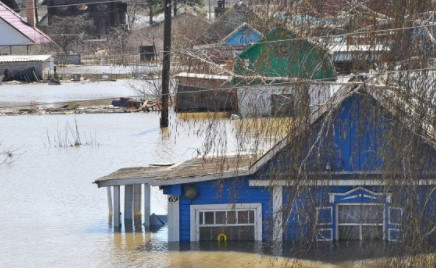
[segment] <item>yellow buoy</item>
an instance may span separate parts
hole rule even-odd
[[[217,236],[217,240],[218,242],[223,241],[227,241],[227,235],[223,233],[222,233]]]

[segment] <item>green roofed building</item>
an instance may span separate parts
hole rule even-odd
[[[287,78],[293,78],[330,80],[336,80],[336,75],[334,66],[328,53],[321,47],[305,39],[298,38],[293,32],[282,27],[275,27],[261,40],[245,49],[238,57],[235,62],[234,67],[235,78],[233,80],[234,83],[248,84],[257,84],[261,79],[269,81],[277,80],[282,82]]]

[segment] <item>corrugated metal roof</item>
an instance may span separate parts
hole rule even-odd
[[[218,75],[207,74],[199,73],[191,73],[184,72],[177,74],[175,77],[195,78],[202,79],[207,79],[224,80],[229,81],[231,77],[230,76]]]
[[[49,55],[1,55],[0,58],[0,62],[34,62],[47,61],[53,56]]]
[[[25,20],[3,3],[0,0],[0,18],[3,20],[22,34],[35,44],[40,44],[52,42],[49,36],[45,34],[40,30],[36,28],[33,28],[24,21]]]

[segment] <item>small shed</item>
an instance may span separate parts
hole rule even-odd
[[[236,90],[229,87],[231,85],[230,81],[231,77],[222,75],[202,74],[188,73],[180,73],[175,76],[178,82],[176,97],[175,112],[201,112],[224,111],[233,112],[237,111],[237,105]]]
[[[274,80],[274,78],[296,78],[307,79],[336,80],[336,73],[330,56],[326,50],[307,40],[299,37],[291,31],[282,27],[275,27],[263,38],[240,53],[234,65],[235,83],[259,83],[260,80],[269,81]]]
[[[390,46],[380,45],[349,45],[342,43],[337,44],[333,45],[328,48],[332,56],[332,60],[335,66],[337,72],[341,74],[349,74],[353,72],[367,72],[371,69],[375,69],[375,67],[379,66],[382,55],[390,51]]]
[[[2,55],[0,58],[0,75],[3,75],[3,81],[12,80],[16,80],[29,82],[34,81],[43,80],[47,80],[54,70],[54,58],[50,55]]]

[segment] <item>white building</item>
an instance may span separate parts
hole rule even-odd
[[[41,54],[46,53],[46,46],[53,41],[44,33],[42,31],[35,27],[35,16],[34,9],[30,8],[26,9],[31,11],[27,15],[27,21],[3,3],[0,1],[0,55],[18,55]]]

